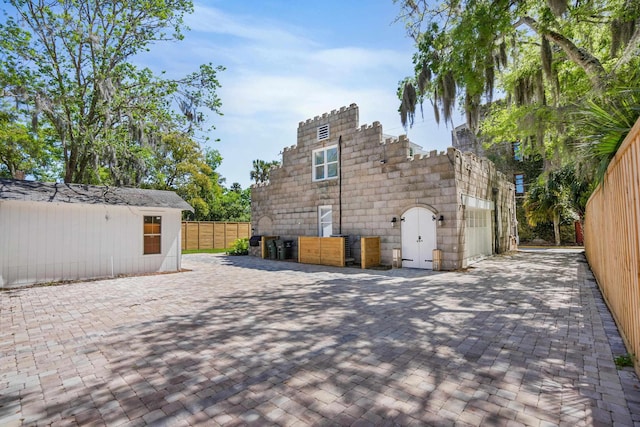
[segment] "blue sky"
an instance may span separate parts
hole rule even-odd
[[[429,150],[445,150],[451,143],[450,130],[442,123],[438,126],[435,122],[430,104],[425,104],[424,119],[417,118],[414,127],[405,132],[400,123],[396,90],[398,81],[412,73],[413,41],[406,37],[402,23],[393,23],[399,9],[391,0],[326,0],[322,2],[303,0],[254,0],[236,1],[210,0],[205,2],[196,2],[194,14],[185,18],[190,29],[183,41],[155,47],[146,57],[152,70],[164,70],[170,75],[183,75],[196,70],[199,64],[209,62],[227,67],[219,76],[222,87],[219,91],[224,116],[211,116],[216,129],[209,137],[221,141],[206,143],[210,147],[219,150],[223,158],[219,171],[229,185],[238,181],[244,189],[251,184],[249,176],[253,159],[280,160],[282,148],[296,144],[297,123],[352,103],[359,104],[361,125],[379,121],[385,134],[396,135],[407,133],[411,140]]]

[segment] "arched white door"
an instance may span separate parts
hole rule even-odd
[[[434,213],[425,208],[419,207],[415,207],[406,211],[401,222],[402,256],[402,263],[403,267],[426,269],[432,269],[432,252],[436,247],[436,222],[434,219]]]

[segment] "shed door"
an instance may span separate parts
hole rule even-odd
[[[436,247],[436,223],[433,219],[434,213],[425,208],[416,207],[410,209],[403,215],[404,221],[401,222],[402,256],[402,263],[403,267],[427,269],[432,269],[432,252]]]

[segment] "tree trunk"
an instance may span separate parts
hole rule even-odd
[[[75,151],[76,150],[72,149],[72,153],[68,161],[65,162],[65,173],[64,182],[67,183],[73,183],[74,181],[74,174],[76,167],[76,156]]]
[[[554,231],[555,243],[556,246],[560,246],[561,242],[560,233],[560,217],[559,213],[554,213],[553,216],[553,227]]]
[[[584,240],[583,225],[581,220],[578,220],[574,222],[574,223],[576,239],[576,244],[581,246],[584,244]]]

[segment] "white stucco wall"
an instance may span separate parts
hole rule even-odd
[[[46,282],[116,276],[122,274],[134,274],[174,271],[180,270],[181,253],[180,242],[181,211],[177,209],[147,208],[99,205],[85,205],[65,203],[47,203],[16,201],[0,201],[0,287],[11,287]],[[161,255],[143,255],[143,221],[145,215],[162,216],[162,226]]]

